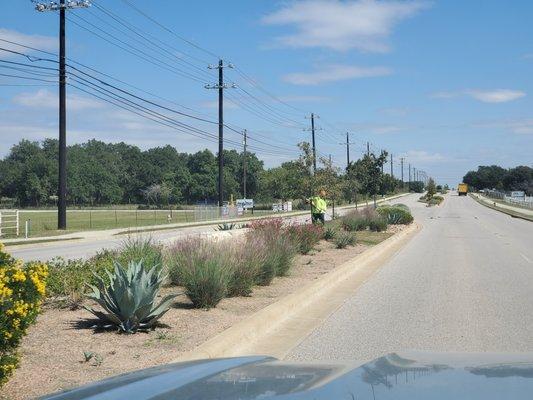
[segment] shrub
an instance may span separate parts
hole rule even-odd
[[[253,286],[257,283],[259,273],[266,258],[267,251],[264,247],[264,243],[257,241],[253,244],[242,240],[231,247],[231,258],[232,262],[231,273],[231,277],[228,286],[228,297],[239,296],[249,296],[253,290]]]
[[[87,288],[86,284],[96,285],[97,281],[95,275],[101,277],[108,285],[109,279],[106,271],[113,271],[115,260],[121,265],[127,265],[132,261],[136,262],[143,261],[143,265],[149,268],[162,265],[162,259],[161,246],[154,243],[150,237],[129,237],[123,241],[118,249],[111,250],[107,249],[103,250],[87,260],[79,259],[66,260],[60,257],[56,257],[48,262],[49,273],[48,284],[49,301],[55,305],[77,308],[83,300]]]
[[[365,230],[370,227],[373,220],[380,218],[379,214],[372,208],[367,207],[360,210],[354,210],[348,213],[342,217],[342,225],[346,231],[360,231]]]
[[[227,295],[230,282],[232,278],[231,253],[226,243],[220,243],[197,237],[179,241],[169,248],[166,257],[166,263],[171,282],[183,286],[187,296],[195,308],[209,308],[214,307]]]
[[[323,236],[323,227],[318,225],[306,224],[292,224],[287,227],[287,230],[291,239],[298,247],[298,251],[302,254],[308,254],[320,240]]]
[[[256,249],[256,255],[261,261],[260,268],[257,277],[257,283],[261,285],[269,285],[275,276],[283,276],[287,275],[299,245],[293,241],[293,235],[287,230],[283,228],[279,224],[276,223],[248,232],[246,236],[246,246],[251,249]]]
[[[387,221],[384,217],[378,216],[375,217],[369,220],[369,229],[374,232],[381,232],[386,230],[388,225]]]
[[[176,295],[167,295],[155,306],[157,296],[164,280],[161,268],[145,267],[142,261],[130,261],[126,268],[116,262],[113,273],[108,272],[109,284],[105,283],[103,279],[97,277],[97,285],[90,285],[93,291],[87,297],[97,302],[104,311],[99,311],[88,307],[84,307],[105,323],[105,327],[116,326],[120,332],[134,333],[138,330],[144,330],[151,327],[169,310],[171,301]]]
[[[45,295],[46,287],[47,265],[39,263],[29,263],[24,266],[21,260],[16,260],[4,251],[4,247],[0,243],[0,386],[5,383],[18,364],[19,357],[17,353],[17,348],[28,327],[33,323],[40,310],[41,303]]]
[[[238,225],[235,223],[222,223],[224,224],[219,224],[215,230],[222,231],[227,231],[229,230],[238,229]]]
[[[351,211],[344,215],[341,219],[343,228],[347,231],[360,231],[365,230],[368,226],[368,213],[366,208],[362,210],[355,210]]]
[[[48,262],[49,274],[47,281],[48,302],[61,307],[66,306],[74,309],[78,307],[83,300],[86,284],[95,284],[96,282],[93,272],[100,274],[104,273],[105,269],[98,271],[92,270],[92,266],[88,261],[80,259],[66,260],[61,257],[55,257]]]
[[[339,232],[335,237],[334,242],[337,249],[342,249],[355,244],[356,240],[355,236],[352,232],[348,232],[344,231],[343,232]]]
[[[379,214],[386,219],[388,224],[408,224],[412,222],[413,218],[408,208],[401,207],[395,206],[384,206],[377,209],[378,214]]]
[[[162,247],[154,241],[152,237],[148,236],[144,236],[130,236],[122,242],[118,250],[118,253],[116,259],[122,265],[127,265],[131,262],[138,262],[143,261],[143,265],[149,268],[162,265]]]
[[[336,229],[330,226],[326,226],[323,232],[323,239],[328,241],[334,239],[338,233]]]

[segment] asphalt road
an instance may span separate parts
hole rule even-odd
[[[533,351],[533,223],[511,217],[478,204],[469,197],[459,197],[451,193],[440,207],[427,208],[412,196],[404,200],[412,209],[416,219],[424,228],[338,309],[294,349],[286,358],[298,360],[370,360],[387,353],[410,349],[435,351],[484,352],[512,352]]]
[[[88,239],[45,243],[39,243],[27,245],[14,246],[8,249],[11,255],[26,261],[40,260],[44,261],[59,256],[66,258],[87,258],[104,249],[111,249],[119,247],[127,237],[127,235],[113,236],[108,236],[103,231],[101,237]],[[136,234],[142,236],[149,236],[155,241],[161,241],[175,239],[187,235],[209,232],[213,232],[216,228],[218,224],[210,225],[163,230]],[[303,222],[310,219],[309,215],[290,217],[290,221]],[[391,203],[398,202],[403,202],[403,198],[391,201]],[[342,214],[345,210],[336,210],[336,213]],[[327,220],[330,214],[326,214]],[[331,213],[331,209],[327,211]]]

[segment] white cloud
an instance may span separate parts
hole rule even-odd
[[[435,163],[448,161],[446,157],[439,153],[431,153],[427,151],[423,150],[410,150],[402,155],[402,157],[406,158],[412,163]]]
[[[354,1],[326,0],[303,0],[286,2],[281,9],[263,17],[262,22],[269,25],[286,25],[294,27],[295,33],[275,38],[278,44],[285,47],[319,47],[342,51],[354,49],[370,52],[385,52],[389,50],[388,39],[396,25],[407,18],[411,17],[428,6],[427,2],[415,0],[409,1],[385,1],[363,0]]]
[[[6,40],[1,42],[1,47],[11,50],[26,53],[34,53],[31,49],[24,48],[4,41],[19,43],[31,47],[47,51],[57,51],[58,41],[55,37],[36,35],[30,35],[15,31],[3,28],[0,28],[0,39]],[[0,55],[4,58],[17,56],[10,53],[4,51],[0,51]]]
[[[512,101],[520,98],[525,96],[527,94],[525,92],[516,90],[500,89],[485,91],[479,90],[470,90],[465,93],[477,100],[488,103],[499,103]]]
[[[529,118],[524,119],[517,119],[499,120],[483,121],[470,125],[474,128],[479,129],[494,129],[492,128],[502,129],[506,130],[514,134],[523,135],[529,135],[533,134],[533,119]]]
[[[479,101],[487,103],[501,103],[513,101],[526,96],[525,92],[519,90],[503,89],[484,90],[474,89],[469,89],[460,91],[450,92],[445,91],[432,93],[429,97],[440,99],[449,99],[467,96]]]
[[[283,80],[289,83],[297,85],[318,85],[323,83],[334,82],[343,80],[390,75],[393,71],[386,67],[363,67],[347,65],[328,65],[319,70],[312,72],[307,72],[291,73],[284,76]]]
[[[12,102],[15,104],[26,107],[39,108],[58,108],[58,95],[46,89],[41,89],[35,92],[29,92],[21,93],[13,97]],[[74,94],[68,94],[67,99],[67,109],[70,110],[75,111],[100,108],[104,107],[103,103],[99,101],[86,97]]]

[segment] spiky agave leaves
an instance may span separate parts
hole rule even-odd
[[[105,327],[117,326],[120,331],[130,333],[149,328],[169,310],[171,301],[178,295],[169,295],[163,298],[159,304],[155,305],[156,298],[164,280],[164,276],[159,268],[153,267],[148,270],[143,266],[142,260],[138,262],[132,261],[125,268],[115,261],[113,273],[106,271],[110,282],[108,286],[101,277],[96,276],[97,281],[96,285],[89,285],[93,292],[86,296],[97,302],[104,311],[100,311],[84,307],[105,323]]]

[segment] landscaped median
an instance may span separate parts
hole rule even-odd
[[[324,309],[313,305],[321,298],[342,285],[360,282],[380,265],[380,258],[396,249],[405,233],[417,228],[412,225],[401,225],[411,221],[408,211],[402,206],[354,211],[329,223],[324,227],[288,224],[276,219],[256,221],[246,229],[215,232],[215,236],[195,236],[164,245],[142,239],[128,240],[119,250],[102,252],[90,260],[55,260],[49,263],[48,296],[43,312],[29,331],[21,346],[22,361],[19,368],[0,392],[1,399],[26,399],[133,370],[197,356],[221,356],[226,353],[216,349],[206,350],[213,343],[225,343],[223,351],[237,352],[244,341],[259,345],[269,336],[273,337],[282,322],[295,321],[299,312],[305,309]],[[131,287],[133,297],[140,296],[150,299],[150,307],[144,307],[131,314],[119,312],[125,300],[120,294],[124,287]],[[94,289],[86,290],[86,284],[92,284]]]

